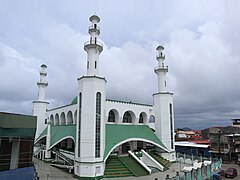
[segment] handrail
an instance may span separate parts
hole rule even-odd
[[[100,46],[104,46],[103,45],[100,41],[96,40],[97,41],[92,40],[90,41],[88,41],[84,43],[84,46],[90,45],[94,45],[95,44]]]
[[[98,26],[91,25],[90,27],[89,25],[89,30],[94,29],[96,29],[100,31],[100,27]]]

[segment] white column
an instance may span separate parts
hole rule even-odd
[[[14,169],[18,168],[19,156],[20,140],[21,139],[12,139],[12,145],[11,158],[10,165],[10,169]]]
[[[51,122],[50,124],[49,120],[48,118],[47,130],[46,145],[45,159],[46,158],[51,158],[51,150],[49,149],[50,147],[51,133]]]

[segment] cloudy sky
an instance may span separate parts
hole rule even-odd
[[[48,78],[47,99],[50,103],[50,108],[67,104],[75,97],[77,90],[77,78],[86,73],[86,54],[83,48],[83,43],[89,39],[87,30],[90,23],[88,19],[91,15],[96,13],[101,19],[100,25],[101,29],[100,38],[104,44],[104,50],[100,57],[100,74],[105,76],[108,82],[107,87],[108,98],[152,104],[152,94],[157,91],[157,78],[153,71],[157,64],[155,49],[159,43],[165,47],[166,63],[169,67],[168,79],[169,89],[174,93],[175,127],[188,127],[199,129],[211,126],[222,126],[229,125],[232,118],[240,118],[240,20],[239,1],[207,0],[164,0],[123,0],[119,1],[101,0],[20,0],[0,0],[0,111],[13,112],[27,114],[32,114],[32,101],[36,100],[38,91],[36,83],[39,79],[40,64],[45,63],[48,67]]]

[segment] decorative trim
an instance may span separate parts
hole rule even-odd
[[[82,79],[89,78],[93,78],[105,80],[105,82],[107,82],[105,78],[106,77],[94,76],[96,75],[91,76],[85,75],[87,76],[83,76],[77,79],[78,81]]]
[[[151,107],[154,105],[140,103],[136,103],[131,101],[124,101],[118,100],[106,99],[106,101],[111,102],[119,103],[128,104],[136,105],[147,106]]]
[[[154,93],[153,96],[156,95],[160,94],[164,94],[173,95],[173,93],[169,92],[157,92],[159,93]]]
[[[81,162],[77,160],[74,161],[81,164],[93,164],[104,163],[104,161],[100,161],[90,162]]]

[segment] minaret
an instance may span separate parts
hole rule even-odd
[[[158,61],[158,65],[154,70],[157,75],[158,79],[158,92],[167,92],[167,77],[166,75],[168,71],[168,66],[165,66],[164,62],[165,58],[165,55],[163,53],[164,47],[160,45],[155,49],[157,50],[157,54],[156,59]]]
[[[104,172],[104,164],[103,159],[105,144],[105,127],[104,123],[105,119],[104,111],[106,102],[106,82],[105,78],[98,75],[99,63],[99,56],[103,49],[102,44],[98,40],[98,36],[100,33],[100,29],[97,24],[100,20],[99,16],[93,15],[89,19],[92,24],[89,28],[90,40],[84,44],[84,49],[87,53],[87,75],[78,78],[78,112],[77,116],[76,137],[75,155],[74,170],[74,174],[79,177],[94,177],[103,176]]]
[[[36,132],[35,139],[40,135],[46,126],[45,122],[46,116],[46,111],[49,103],[45,101],[45,94],[46,88],[48,85],[47,80],[46,82],[47,71],[46,73],[47,66],[44,64],[41,65],[40,77],[40,81],[37,82],[38,88],[38,100],[33,102],[33,115],[36,116],[37,116],[37,128]]]
[[[87,53],[87,75],[98,75],[99,61],[99,56],[103,49],[103,47],[102,43],[98,41],[98,37],[100,33],[100,29],[98,26],[98,22],[100,22],[100,18],[98,16],[94,15],[89,18],[92,24],[89,28],[90,40],[85,43],[84,45],[84,49]]]
[[[173,100],[173,93],[169,92],[167,88],[167,78],[168,66],[166,66],[164,62],[165,58],[165,56],[163,52],[164,48],[164,47],[159,45],[156,49],[157,50],[157,54],[156,59],[158,61],[158,65],[154,70],[157,75],[158,83],[158,92],[154,94],[153,95],[154,102],[153,109],[154,107],[155,121],[155,130],[156,134],[163,143],[171,153],[167,153],[163,156],[171,161],[175,161],[174,132],[174,121]]]

